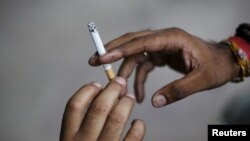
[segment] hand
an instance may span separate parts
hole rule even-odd
[[[183,78],[177,80],[163,87],[156,92],[152,98],[152,103],[154,107],[161,107],[167,104],[177,101],[194,93],[205,90],[218,87],[224,84],[239,75],[239,71],[240,69],[236,62],[230,49],[226,45],[220,44],[214,44],[206,42],[178,28],[170,28],[166,29],[153,31],[139,31],[141,32],[128,33],[106,44],[107,54],[103,56],[92,55],[88,63],[93,66],[97,66],[102,64],[114,62],[122,58],[125,58],[119,70],[118,75],[127,79],[137,65],[135,79],[135,88],[136,98],[138,102],[142,102],[144,95],[144,86],[148,73],[156,66],[162,66],[167,65],[177,71],[185,74]],[[144,52],[150,53],[150,58],[144,56]]]
[[[95,82],[85,85],[76,92],[70,99],[67,104],[63,118],[62,123],[60,138],[61,141],[116,141],[120,140],[123,130],[128,119],[131,113],[133,106],[135,102],[133,96],[120,96],[119,100],[118,98],[125,86],[127,82],[123,79],[118,77],[113,80],[103,89],[99,83]],[[143,121],[139,120],[134,120],[131,125],[131,127],[128,132],[124,139],[126,141],[142,141],[145,133],[145,125]]]

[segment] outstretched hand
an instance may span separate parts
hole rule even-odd
[[[188,33],[181,29],[177,28],[167,28],[167,29],[151,31],[151,30],[129,33],[126,34],[118,38],[113,40],[105,45],[107,52],[107,54],[103,56],[93,55],[89,60],[89,64],[93,66],[98,66],[107,63],[111,63],[123,58],[124,60],[119,70],[118,75],[126,79],[127,79],[136,67],[135,84],[136,101],[142,102],[144,97],[144,86],[148,73],[153,70],[154,67],[167,65],[177,71],[185,74],[183,78],[174,81],[164,86],[157,91],[152,98],[152,103],[154,107],[161,107],[179,100],[197,92],[221,86],[239,75],[239,67],[236,62],[230,49],[225,45],[221,44],[209,43]],[[150,53],[150,57],[145,57],[144,52]]]

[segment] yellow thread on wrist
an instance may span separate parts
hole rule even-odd
[[[240,67],[241,71],[241,75],[239,79],[233,81],[237,82],[242,81],[243,81],[245,77],[249,76],[250,74],[249,69],[248,71],[249,66],[248,65],[250,64],[248,59],[247,58],[245,59],[242,55],[241,57],[242,50],[239,48],[237,44],[231,41],[227,41],[227,45],[228,44],[230,48],[233,52],[236,58],[237,62]]]

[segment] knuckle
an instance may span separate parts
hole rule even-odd
[[[110,122],[112,122],[114,124],[122,124],[122,123],[126,122],[126,118],[125,115],[124,115],[120,112],[115,112],[111,114],[109,118]]]
[[[76,92],[77,93],[73,95],[68,101],[66,105],[66,107],[72,111],[81,111],[83,107],[84,103],[80,100],[75,97],[76,94],[79,93],[83,92],[83,91],[92,89],[95,87],[91,86],[93,85],[87,84],[83,86]]]
[[[179,84],[178,83],[174,83],[173,85],[172,83],[171,89],[171,93],[175,94],[174,95],[174,100],[179,100],[183,98],[184,98],[185,91],[183,87]]]
[[[183,33],[184,32],[181,28],[175,27],[171,27],[169,30],[175,33]]]
[[[131,140],[140,141],[142,140],[142,136],[141,138],[142,135],[134,129],[132,129],[129,136],[130,136]]]
[[[148,45],[149,39],[148,41],[148,36],[139,36],[141,37],[136,37],[132,39],[132,42],[134,42],[138,44],[140,44],[141,48],[139,49],[142,51],[146,51]]]
[[[169,34],[173,36],[174,37],[181,37],[187,34],[183,29],[176,27],[170,27],[172,28],[168,28],[165,30],[167,34]]]
[[[99,103],[94,103],[91,108],[95,114],[100,115],[104,114],[109,112],[109,108],[110,109],[108,105],[103,103],[97,102]]]
[[[68,102],[67,104],[67,108],[71,111],[81,111],[82,109],[82,103],[79,101],[71,98]]]

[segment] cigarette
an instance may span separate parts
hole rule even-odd
[[[94,22],[92,21],[88,23],[88,27],[89,31],[94,43],[96,48],[99,55],[100,56],[102,56],[106,54],[106,51],[102,42],[99,34],[97,30],[97,28]],[[111,80],[115,77],[115,74],[112,68],[112,65],[110,64],[103,64],[103,66],[107,75],[108,79]]]

